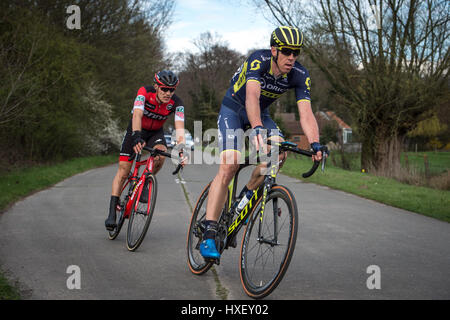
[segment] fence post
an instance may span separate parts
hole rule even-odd
[[[405,151],[404,155],[405,163],[405,167],[408,172],[409,172],[409,161],[407,153]]]
[[[429,164],[428,157],[425,153],[424,156],[424,161],[425,173],[425,177],[427,181],[428,182],[430,175],[429,168]]]

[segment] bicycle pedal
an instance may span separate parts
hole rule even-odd
[[[209,263],[214,263],[218,265],[220,265],[220,257],[219,259],[209,258],[205,258],[205,261]]]

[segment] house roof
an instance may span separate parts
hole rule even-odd
[[[324,112],[322,111],[320,111],[316,113],[316,118],[320,118],[326,121],[331,121],[335,120],[339,127],[339,128],[344,129],[351,129],[351,127],[347,124],[339,117],[332,111],[328,111]]]

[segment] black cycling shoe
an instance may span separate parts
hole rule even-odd
[[[105,226],[108,231],[115,231],[113,230],[117,227],[116,220],[116,213],[114,210],[114,214],[110,213],[108,217],[105,221]]]
[[[148,198],[149,188],[148,183],[147,181],[144,185],[139,202],[143,203],[147,203],[148,202]]]

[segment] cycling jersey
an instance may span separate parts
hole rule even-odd
[[[308,71],[297,60],[290,72],[277,78],[274,75],[272,69],[272,62],[273,58],[270,50],[257,50],[251,54],[231,79],[231,84],[224,97],[218,118],[219,146],[220,151],[232,150],[241,151],[244,137],[243,131],[250,125],[245,107],[246,93],[246,84],[250,81],[256,81],[260,83],[261,87],[260,103],[262,124],[267,131],[269,137],[279,136],[284,139],[283,134],[275,123],[270,117],[268,107],[287,90],[293,88],[295,91],[297,102],[305,100],[310,102],[310,79]]]
[[[272,58],[271,50],[257,50],[249,56],[247,60],[240,67],[232,78],[230,87],[227,92],[222,103],[232,109],[236,110],[245,105],[246,95],[246,83],[249,81],[256,81],[260,83],[261,87],[260,106],[262,111],[289,89],[293,88],[295,91],[297,102],[304,100],[310,101],[310,78],[308,70],[296,61],[290,72],[280,77],[276,78],[273,73],[272,68]]]
[[[151,86],[144,86],[139,89],[135,100],[133,109],[139,109],[144,111],[144,114],[142,118],[142,130],[154,131],[160,129],[171,113],[175,113],[175,121],[184,121],[184,107],[180,98],[175,93],[169,102],[165,103],[158,103],[156,97],[156,90]]]

